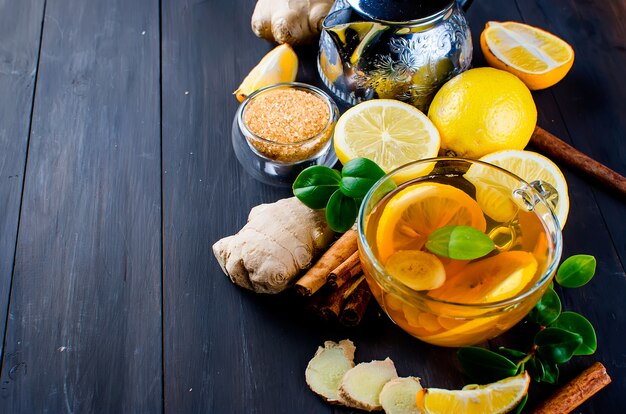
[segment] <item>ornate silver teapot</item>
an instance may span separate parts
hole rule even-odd
[[[469,68],[472,56],[472,44],[470,30],[463,12],[472,0],[336,0],[323,25],[318,58],[318,69],[323,82],[342,102],[352,105],[374,98],[390,98],[408,102],[425,112],[438,88],[452,77]]]

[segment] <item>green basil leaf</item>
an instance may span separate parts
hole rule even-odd
[[[583,316],[575,312],[563,312],[551,325],[551,327],[559,328],[578,334],[582,337],[582,342],[574,352],[574,355],[590,355],[596,352],[597,346],[597,340],[595,331],[591,323]]]
[[[542,326],[547,326],[554,322],[560,316],[562,307],[560,299],[557,293],[550,286],[546,291],[543,296],[530,312],[528,315],[528,319]]]
[[[326,209],[326,219],[331,229],[336,232],[342,233],[347,231],[354,225],[358,212],[356,201],[353,199],[344,195],[340,190],[336,190],[329,199]]]
[[[460,260],[473,260],[484,256],[491,252],[495,247],[494,242],[483,232],[475,228],[468,226],[446,226],[433,231],[428,237],[426,244],[426,248],[431,252],[442,257]]]
[[[520,414],[525,406],[527,402],[528,398],[528,393],[527,393],[520,402],[517,406],[514,412],[514,414]]]
[[[594,256],[581,254],[569,257],[560,266],[557,272],[556,279],[561,286],[568,288],[575,288],[580,287],[588,283],[595,274],[596,266],[596,260]]]
[[[526,368],[531,378],[537,382],[541,382],[545,374],[543,364],[540,359],[534,357],[526,363]]]
[[[517,361],[521,360],[527,356],[527,354],[521,351],[516,350],[507,348],[502,346],[498,347],[498,352],[502,355],[514,362]]]
[[[344,195],[357,199],[362,199],[371,188],[385,173],[375,162],[365,158],[355,158],[346,163],[342,170],[341,177],[340,189]]]
[[[558,380],[559,374],[559,370],[557,365],[555,364],[543,364],[544,374],[541,382],[545,382],[551,384],[556,384]]]
[[[537,348],[537,353],[541,358],[543,362],[554,364],[561,364],[567,362],[573,355],[582,342],[581,335],[559,328],[549,327],[537,333],[534,341]]]
[[[484,384],[496,381],[515,375],[517,368],[516,364],[507,358],[492,351],[478,347],[463,347],[457,351],[457,356],[464,372],[474,381]]]
[[[322,165],[318,165],[307,168],[300,173],[294,182],[292,187],[294,195],[303,203],[310,208],[315,209],[321,209],[325,208],[331,196],[339,187],[341,181],[341,177],[338,171]]]

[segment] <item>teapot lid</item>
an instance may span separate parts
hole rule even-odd
[[[351,7],[361,15],[368,18],[379,21],[397,23],[414,21],[432,16],[442,11],[456,0],[347,0]]]

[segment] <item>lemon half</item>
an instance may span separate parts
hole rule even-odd
[[[334,135],[334,144],[337,155],[342,164],[346,164],[349,160],[360,157],[367,158],[375,162],[386,172],[410,162],[436,156],[439,150],[440,140],[438,131],[428,117],[413,106],[399,101],[386,99],[378,99],[364,102],[357,105],[345,112],[336,124]]]

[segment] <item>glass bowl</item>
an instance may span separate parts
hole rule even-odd
[[[547,184],[539,181],[530,184],[508,171],[480,161],[455,158],[434,158],[408,164],[388,174],[376,183],[364,198],[358,217],[358,247],[363,270],[374,297],[387,315],[406,332],[421,340],[435,345],[455,347],[472,345],[499,335],[517,323],[529,312],[542,296],[552,280],[562,252],[562,236],[560,228],[549,201],[557,197],[556,190]],[[475,199],[485,215],[486,233],[497,242],[496,256],[505,251],[520,252],[506,254],[523,255],[532,254],[538,266],[529,282],[519,283],[513,295],[490,302],[475,299],[469,300],[465,290],[453,301],[432,291],[416,291],[388,273],[379,257],[378,246],[388,240],[377,233],[379,220],[392,195],[411,185],[423,182],[433,182],[456,187]],[[497,192],[498,200],[516,208],[515,217],[506,222],[498,222],[486,214],[495,204],[493,198],[485,197],[485,192],[493,197],[493,192]],[[447,277],[470,276],[478,261],[457,263],[461,266],[468,266],[474,263],[473,267],[460,267],[456,269],[446,267]],[[496,271],[485,270],[479,277],[487,278]],[[432,186],[439,192],[444,187]],[[482,269],[497,269],[493,266]]]
[[[290,82],[272,85],[254,92],[240,105],[233,122],[232,129],[232,145],[238,160],[245,170],[254,178],[264,183],[276,186],[290,186],[301,171],[309,166],[318,165],[325,165],[331,167],[337,162],[337,157],[334,151],[332,140],[335,125],[339,116],[339,111],[335,103],[330,96],[320,89],[303,83]],[[246,112],[257,99],[268,93],[279,89],[293,89],[303,91],[314,95],[327,105],[329,116],[325,126],[314,135],[291,143],[282,143],[266,139],[252,132],[246,123]]]

